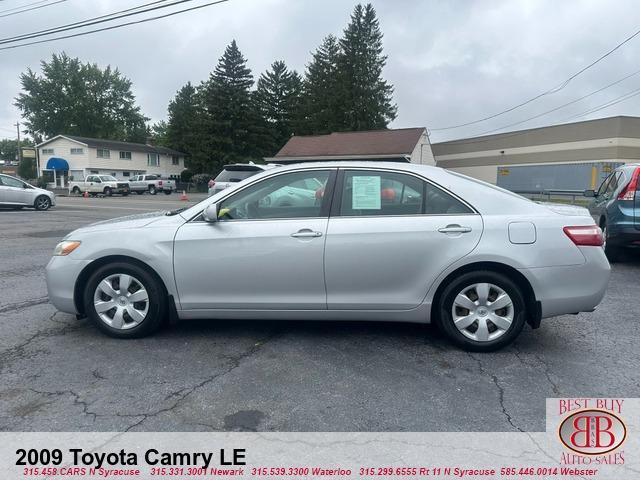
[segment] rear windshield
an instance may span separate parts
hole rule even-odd
[[[253,169],[249,170],[245,169],[228,169],[226,166],[215,179],[216,182],[238,182],[250,177],[260,172],[260,169]]]

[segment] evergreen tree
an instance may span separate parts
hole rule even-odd
[[[350,131],[386,128],[389,122],[396,118],[397,108],[392,101],[393,87],[382,78],[382,70],[386,63],[387,56],[383,55],[382,34],[373,6],[369,3],[364,7],[359,3],[355,8],[350,21],[339,43],[341,51],[338,62],[340,81],[341,102],[345,112],[345,129]]]
[[[197,149],[197,140],[199,115],[198,106],[198,100],[195,87],[188,81],[176,94],[169,104],[168,109],[168,119],[165,132],[166,146],[189,155],[186,162],[191,163],[191,156]]]
[[[307,66],[304,84],[303,108],[304,118],[301,126],[306,134],[323,134],[343,130],[345,122],[339,93],[340,85],[338,71],[338,64],[340,49],[336,36],[329,35],[323,39],[322,43],[312,55],[312,60]]]
[[[246,161],[250,159],[259,159],[261,151],[258,128],[259,118],[252,100],[250,90],[253,84],[253,77],[234,39],[226,49],[209,79],[201,85],[199,92],[201,113],[203,120],[198,132],[199,149],[194,154],[194,162],[211,171],[219,170],[225,163]]]
[[[265,147],[268,156],[275,154],[298,129],[300,105],[302,89],[302,79],[297,72],[288,69],[283,61],[277,61],[272,64],[271,68],[260,76],[254,96],[256,107],[263,121],[268,135]]]

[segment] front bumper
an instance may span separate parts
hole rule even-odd
[[[47,265],[45,270],[49,301],[60,311],[73,314],[78,314],[74,299],[74,291],[76,282],[78,277],[82,271],[90,262],[90,260],[75,260],[67,256],[53,256]]]
[[[541,306],[541,317],[545,318],[560,315],[593,311],[602,300],[606,292],[610,276],[610,266],[602,248],[598,247],[579,247],[586,260],[585,263],[577,265],[521,269],[520,272],[528,279]]]

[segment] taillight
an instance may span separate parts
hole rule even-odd
[[[162,180],[159,180],[158,182],[158,186],[162,186],[163,184]]]
[[[635,193],[637,188],[638,182],[638,178],[640,175],[640,168],[636,168],[632,175],[632,177],[630,181],[624,189],[620,193],[618,196],[618,200],[635,200]]]
[[[567,226],[563,228],[564,233],[572,240],[575,245],[580,246],[602,246],[604,242],[602,231],[599,226],[594,225],[589,226]]]

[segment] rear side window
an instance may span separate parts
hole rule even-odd
[[[239,182],[256,174],[262,171],[257,169],[245,170],[233,170],[223,169],[215,179],[216,182]]]
[[[467,206],[439,188],[412,175],[392,172],[366,171],[347,171],[344,176],[340,209],[341,216],[401,215],[434,214],[464,214],[473,213]]]

